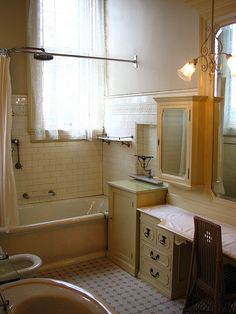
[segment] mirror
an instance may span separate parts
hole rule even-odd
[[[162,146],[161,165],[161,169],[162,173],[180,177],[184,177],[186,173],[186,165],[187,143],[187,110],[183,108],[178,108],[174,109],[172,108],[162,109],[161,115],[162,131]]]
[[[214,149],[213,172],[213,190],[219,197],[231,200],[236,201],[236,168],[235,164],[236,160],[236,76],[232,76],[228,67],[226,58],[223,56],[218,62],[220,66],[215,75],[215,88],[214,95],[217,96],[222,97],[222,100],[215,101],[214,116],[214,126],[215,130],[214,135]],[[233,55],[236,55],[236,23],[224,26],[219,31],[219,38],[224,46],[224,51]],[[217,40],[216,42],[216,53],[217,51]]]

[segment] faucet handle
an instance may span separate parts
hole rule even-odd
[[[51,196],[55,196],[57,194],[53,191],[55,190],[49,190],[48,192]]]
[[[153,177],[151,173],[152,170],[150,169],[145,169],[145,171],[147,174],[148,178],[152,178]]]
[[[5,252],[4,251],[0,245],[0,260],[8,259],[8,257],[9,257],[7,253]]]

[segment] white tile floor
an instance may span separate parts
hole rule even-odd
[[[182,313],[183,304],[183,300],[170,301],[165,296],[161,295],[158,291],[148,284],[141,280],[133,277],[121,269],[106,258],[102,258],[94,260],[88,261],[73,265],[61,267],[46,271],[40,271],[37,277],[46,277],[65,281],[79,286],[96,295],[107,302],[109,304],[120,314],[158,314],[162,313],[167,314],[178,313]]]

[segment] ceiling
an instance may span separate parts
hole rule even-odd
[[[215,8],[214,12],[214,16],[217,17],[221,17],[227,15],[232,15],[232,14],[236,16],[236,0],[214,0],[214,8]],[[202,17],[206,18],[207,19],[211,17],[211,12],[212,0],[182,0],[186,3],[190,5],[196,9]]]

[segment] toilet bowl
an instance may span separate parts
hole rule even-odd
[[[41,258],[36,255],[30,254],[15,254],[17,255],[13,255],[9,256],[9,260],[18,274],[21,280],[22,279],[28,278],[34,276],[42,264],[42,262]]]

